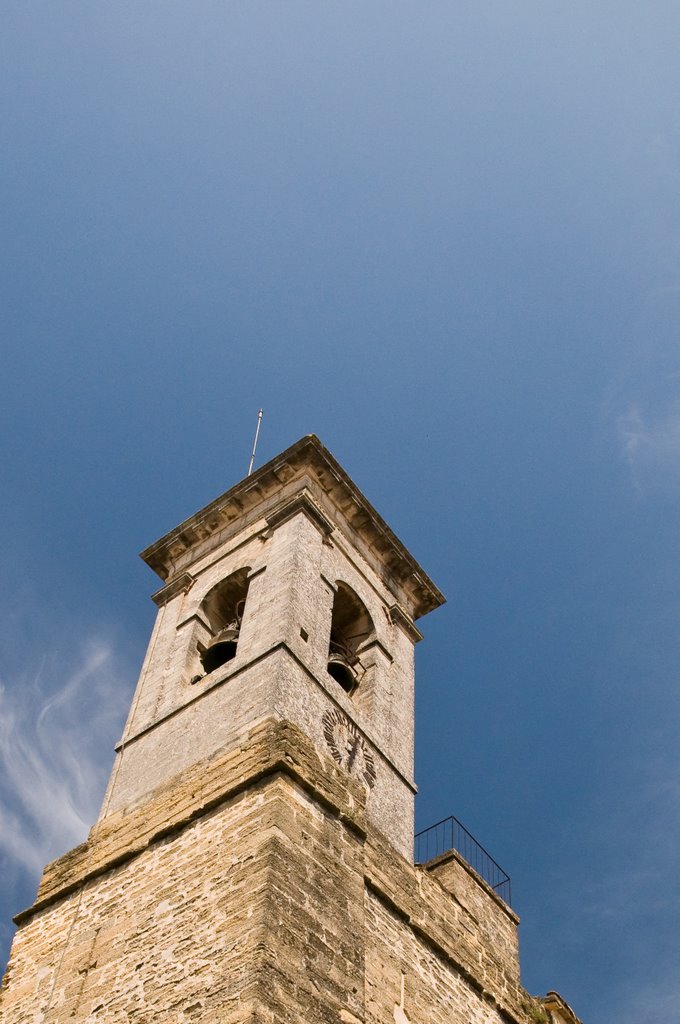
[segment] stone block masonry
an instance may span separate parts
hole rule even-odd
[[[493,949],[479,925],[487,898],[489,918],[504,912],[509,930],[516,926],[514,914],[484,893],[466,907],[428,871],[410,864],[366,821],[364,788],[320,754],[301,730],[287,722],[265,721],[244,738],[239,748],[195,766],[161,789],[142,807],[108,816],[92,829],[88,842],[47,867],[34,906],[22,913],[0,999],[1,1024],[122,1024],[128,1022],[329,1024],[393,1024],[404,984],[403,1010],[411,1024],[529,1022],[511,942]]]

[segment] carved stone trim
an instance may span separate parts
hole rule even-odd
[[[539,999],[543,1006],[551,1015],[551,1020],[553,1012],[557,1012],[562,1018],[572,1024],[581,1024],[580,1020],[566,1001],[556,991],[549,991],[545,997]]]
[[[266,520],[270,529],[275,528],[292,518],[300,512],[304,513],[309,519],[325,537],[330,536],[335,527],[322,511],[306,490],[304,490],[289,501],[275,509],[267,515]]]
[[[403,608],[398,604],[394,604],[388,609],[391,621],[400,627],[407,636],[415,643],[423,639],[423,636],[413,622],[411,618]]]
[[[209,624],[204,617],[198,612],[193,612],[177,624],[177,631],[192,622],[197,622],[201,625],[211,634],[213,632]]]
[[[338,588],[337,584],[332,581],[321,571],[320,576],[322,580],[329,588],[334,594],[337,592]]]
[[[188,592],[195,581],[194,577],[188,572],[183,572],[153,594],[152,599],[157,606],[161,607],[178,594],[182,592]]]
[[[377,650],[391,663],[395,660],[392,655],[385,647],[378,638],[373,637],[357,648],[357,653],[360,658],[364,655],[372,651]]]
[[[266,564],[258,567],[254,569],[248,574],[247,578],[249,583],[255,578],[261,574],[266,570],[267,567]]]

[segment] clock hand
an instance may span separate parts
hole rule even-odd
[[[356,757],[359,746],[360,741],[360,737],[356,735],[348,760],[347,768],[350,772]]]

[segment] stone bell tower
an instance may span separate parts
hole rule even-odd
[[[454,850],[421,867],[413,864],[414,643],[421,638],[414,621],[443,602],[444,598],[319,440],[310,434],[144,551],[142,556],[164,582],[153,598],[159,611],[99,818],[85,843],[46,867],[34,905],[17,916],[18,929],[0,1000],[2,1024],[161,1024],[331,1024],[445,1024],[529,1024],[539,1010],[520,986],[515,914]],[[546,1020],[577,1022],[560,997],[538,1008]]]
[[[240,743],[253,727],[267,719],[291,722],[367,790],[367,815],[404,856],[412,856],[413,829],[414,643],[421,636],[412,621],[443,602],[443,597],[317,438],[305,438],[143,552],[142,557],[166,583],[154,596],[159,613],[99,820],[137,805],[184,770]]]

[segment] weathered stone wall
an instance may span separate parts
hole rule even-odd
[[[82,1021],[115,1024],[131,1021],[239,1024],[246,1021],[331,1021],[348,1000],[360,1012],[364,989],[351,991],[364,957],[354,938],[362,934],[363,902],[361,792],[341,786],[333,769],[313,801],[302,786],[305,778],[320,773],[319,757],[289,728],[268,723],[251,736],[241,757],[235,751],[178,779],[137,813],[112,816],[93,829],[88,843],[48,866],[34,907],[21,916],[0,1000],[2,1024],[63,1024]]]
[[[179,710],[197,697],[190,680],[200,669],[196,645],[197,639],[205,640],[204,631],[198,627],[195,618],[207,593],[220,581],[246,565],[256,572],[264,566],[264,549],[258,535],[266,524],[261,521],[239,532],[238,536],[231,538],[232,546],[214,553],[210,559],[197,567],[195,576],[188,576],[186,584],[161,604],[140,676],[124,733],[125,739],[134,736]],[[256,604],[257,587],[249,596],[247,612]]]
[[[429,944],[420,937],[395,913],[371,892],[366,893],[366,921],[368,942],[366,964],[366,1024],[394,1024],[396,1005],[402,1008],[410,1022],[416,1024],[507,1024],[498,1007],[488,1003],[473,984]],[[401,992],[403,976],[404,1003],[401,1007]]]
[[[483,889],[478,913],[474,913],[453,897],[427,869],[406,863],[396,852],[377,835],[371,832],[366,842],[364,871],[368,890],[385,908],[389,908],[407,927],[407,931],[444,962],[453,976],[463,978],[485,1003],[499,1008],[514,1019],[522,1020],[524,1016],[522,1005],[527,997],[519,982],[519,966],[516,954],[516,943],[488,939],[488,927],[501,905]],[[382,937],[375,948],[377,957],[391,956],[392,940]],[[519,919],[506,906],[501,912],[507,916],[507,930],[516,928]]]
[[[323,727],[323,714],[329,708],[340,708],[362,728],[363,719],[355,713],[351,700],[331,678],[318,679],[284,646],[278,646],[262,658],[241,668],[234,660],[206,680],[195,685],[196,699],[176,714],[131,741],[119,752],[114,769],[114,780],[101,822],[109,815],[140,806],[156,788],[171,781],[176,773],[188,770],[197,763],[239,746],[248,732],[267,717],[295,723],[313,740],[322,756],[328,753]],[[364,734],[372,750],[376,766],[376,781],[368,799],[367,813],[377,826],[407,858],[412,855],[414,790],[372,742],[372,730],[367,722]]]
[[[235,662],[226,668],[227,673],[252,662],[279,643],[285,643],[318,679],[327,677],[326,667],[334,586],[339,580],[347,583],[359,596],[370,612],[383,656],[375,661],[370,699],[359,689],[354,711],[364,719],[363,726],[372,731],[374,741],[411,781],[413,773],[413,641],[388,616],[395,596],[337,530],[330,541],[303,511],[270,529],[265,517],[230,537],[224,548],[211,552],[209,558],[188,563],[187,583],[161,605],[124,734],[126,742],[195,701],[198,691],[190,682],[200,669],[196,647],[198,638],[205,643],[205,629],[199,622],[202,602],[214,586],[238,569],[250,567],[251,580]],[[125,799],[116,793],[104,805],[121,806]]]
[[[161,1021],[202,1022],[216,1019],[237,1023],[250,1019],[261,980],[258,949],[267,929],[272,835],[271,795],[254,791],[237,799],[229,808],[210,813],[171,838],[158,841],[133,860],[100,876],[80,891],[46,909],[20,928],[14,943],[2,1006],[3,1024],[26,1024],[95,1021],[105,1024]]]
[[[298,1024],[302,1022],[336,1024],[342,1020],[364,1020],[364,920],[362,854],[363,838],[292,783],[285,783],[281,792],[277,820],[279,826],[270,861],[269,890],[272,901],[271,926],[264,941],[263,968],[267,979],[261,1000],[262,1020],[271,1024]]]
[[[242,747],[201,763],[158,790],[142,808],[111,814],[95,826],[87,843],[47,867],[34,907],[21,915],[0,1003],[2,1024],[121,1024],[128,1021],[239,1024],[246,1021],[291,1024],[393,1024],[396,1007],[414,1024],[529,1023],[511,944],[495,948],[479,925],[485,903],[466,908],[425,869],[414,867],[365,822],[365,792],[291,724],[266,721],[244,738]],[[494,904],[488,922],[500,911],[512,928],[517,920],[486,892],[481,896]]]
[[[475,925],[480,939],[489,953],[509,976],[519,980],[519,956],[517,926],[519,920],[509,910],[507,906],[454,850],[427,865],[427,870],[435,877],[467,914],[471,923]]]

